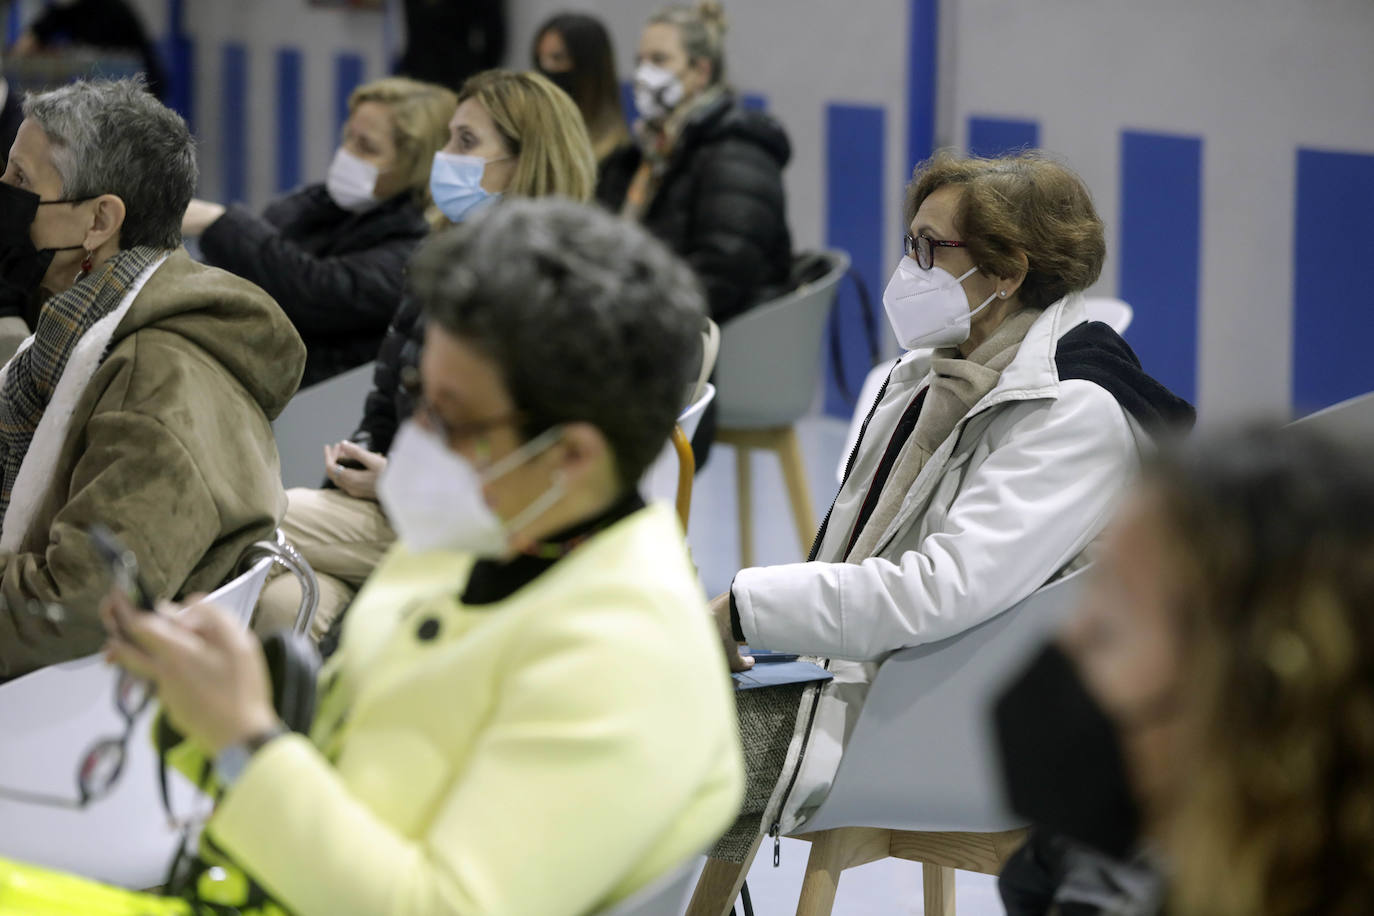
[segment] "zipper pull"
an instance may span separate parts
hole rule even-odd
[[[776,869],[780,864],[780,826],[779,822],[775,821],[770,828],[769,835],[773,840],[773,865]]]

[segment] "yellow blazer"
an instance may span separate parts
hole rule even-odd
[[[311,735],[279,737],[257,753],[207,825],[208,835],[287,909],[304,916],[459,914],[546,916],[595,912],[635,891],[711,843],[732,822],[742,796],[743,772],[730,680],[674,515],[657,504],[634,514],[600,533],[503,602],[476,608],[459,603],[472,561],[461,554],[391,552],[358,596],[336,656],[321,675],[322,701]]]

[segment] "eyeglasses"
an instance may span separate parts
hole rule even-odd
[[[933,248],[938,247],[961,248],[968,247],[966,242],[933,239],[923,235],[914,236],[909,233],[904,236],[904,255],[913,258],[922,269],[929,270],[933,267]]]
[[[24,803],[79,810],[106,797],[113,789],[121,775],[128,756],[128,747],[137,719],[149,707],[154,695],[153,685],[122,671],[116,683],[115,706],[124,721],[124,729],[121,735],[99,739],[82,757],[76,773],[77,798],[59,796],[0,787],[0,798]]]
[[[525,417],[521,411],[514,411],[487,419],[458,424],[450,423],[441,416],[431,401],[424,395],[418,373],[411,366],[402,371],[401,387],[403,391],[414,400],[415,404],[412,415],[422,427],[437,432],[450,449],[457,449],[461,444],[472,440],[494,429],[520,422]]]

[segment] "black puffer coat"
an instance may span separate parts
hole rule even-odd
[[[302,387],[317,383],[373,359],[403,296],[405,264],[428,230],[421,207],[406,193],[359,214],[336,207],[323,185],[312,185],[272,202],[260,218],[240,206],[233,206],[203,234],[200,244],[206,262],[252,281],[276,299],[306,343],[308,356]]]
[[[720,325],[785,288],[792,256],[781,171],[790,159],[790,144],[780,124],[767,114],[743,108],[729,93],[695,114],[681,132],[657,192],[643,216],[642,224],[688,262],[700,278],[706,290],[711,317]],[[599,201],[619,213],[630,184],[643,159],[639,147],[626,144],[607,158],[597,192]]]
[[[387,454],[400,423],[409,418],[414,409],[414,401],[402,383],[405,369],[418,367],[424,332],[423,314],[418,301],[407,293],[376,355],[372,390],[366,398],[363,417],[357,430],[350,438],[356,443],[375,452]]]

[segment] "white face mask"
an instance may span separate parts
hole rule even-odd
[[[634,83],[634,91],[635,103],[641,117],[648,121],[662,121],[683,101],[684,89],[680,79],[670,71],[647,62],[639,65],[635,72]]]
[[[964,343],[969,337],[972,317],[980,312],[996,298],[996,292],[972,311],[961,282],[978,270],[975,266],[957,278],[937,266],[925,271],[911,257],[903,257],[884,292],[883,302],[888,320],[900,345],[906,349],[950,347]]]
[[[327,174],[326,185],[327,192],[336,205],[345,210],[359,212],[369,209],[377,204],[375,196],[375,187],[379,173],[377,168],[341,147],[337,151]]]
[[[504,522],[486,502],[483,486],[512,471],[553,445],[562,433],[558,427],[551,428],[480,472],[464,457],[449,450],[438,434],[425,430],[412,420],[403,423],[389,452],[388,463],[378,482],[378,498],[401,541],[414,553],[443,549],[470,553],[480,558],[500,559],[508,555],[510,534],[526,527],[561,499],[567,490],[559,474],[548,490],[508,522]]]

